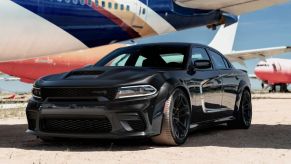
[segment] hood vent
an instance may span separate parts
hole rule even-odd
[[[96,78],[101,74],[105,72],[101,71],[73,71],[75,72],[70,72],[66,77],[66,79],[91,79]]]

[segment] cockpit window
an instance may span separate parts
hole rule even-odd
[[[181,69],[185,68],[187,61],[188,47],[184,46],[172,47],[174,46],[146,46],[144,47],[132,47],[120,49],[113,52],[103,59],[96,64],[96,66],[100,66],[131,67],[140,67],[161,68],[168,68]]]
[[[269,64],[257,64],[257,67],[265,67],[269,66]]]

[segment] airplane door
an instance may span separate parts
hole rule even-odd
[[[133,1],[135,2],[131,2],[131,7],[130,11],[132,12],[133,16],[131,22],[131,26],[137,31],[142,31],[144,27],[146,21],[147,15],[147,6],[141,2],[139,1]]]

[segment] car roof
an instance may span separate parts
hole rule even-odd
[[[131,45],[130,43],[128,47],[145,47],[150,46],[148,47],[153,46],[190,46],[188,47],[192,46],[207,47],[208,47],[208,46],[201,44],[195,43],[191,43],[175,42],[160,42],[156,43],[147,43],[137,44],[133,44]]]

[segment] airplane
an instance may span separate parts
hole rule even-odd
[[[265,83],[266,85],[271,87],[270,92],[275,92],[276,90],[276,86],[280,86],[280,92],[289,92],[287,88],[289,83],[290,85],[291,81],[291,60],[285,59],[272,58],[268,59],[264,60],[266,61],[261,61],[256,65],[255,72],[256,77],[255,78],[262,80],[262,88],[265,88]]]
[[[116,43],[110,45],[102,46],[85,50],[75,51],[67,53],[63,53],[46,57],[42,57],[24,60],[5,62],[0,63],[0,71],[13,76],[19,77],[22,82],[33,83],[37,79],[43,76],[65,72],[88,65],[95,63],[108,53],[118,48],[130,45]],[[210,42],[209,46],[215,48],[222,53],[232,62],[236,62],[240,63],[244,65],[245,60],[253,59],[258,58],[263,58],[284,53],[291,52],[291,48],[287,46],[278,47],[261,49],[250,50],[242,51],[233,51],[233,47],[235,39],[238,23],[238,22],[228,26],[221,26],[218,30],[212,41]]]
[[[143,37],[168,33],[190,28],[205,26],[215,29],[218,26],[223,25],[227,26],[237,22],[237,16],[246,13],[283,3],[288,2],[288,0],[238,0],[234,1],[226,0],[5,0],[1,0],[0,5],[0,61],[10,61],[22,59],[29,59],[39,57],[90,49],[100,46]]]

